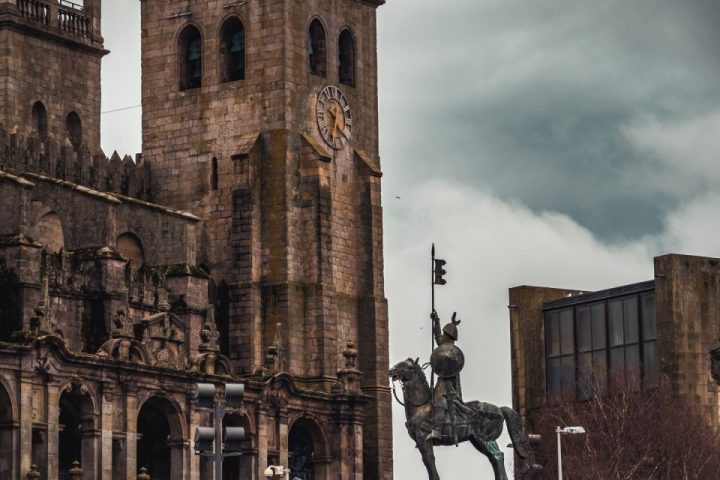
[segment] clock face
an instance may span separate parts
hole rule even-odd
[[[343,148],[347,143],[351,137],[352,125],[352,116],[350,106],[346,97],[340,89],[334,86],[327,86],[319,93],[316,108],[317,122],[321,135],[326,143],[332,148],[338,150]]]

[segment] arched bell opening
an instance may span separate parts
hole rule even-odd
[[[137,461],[136,472],[143,466],[147,469],[150,476],[153,480],[177,480],[182,478],[184,461],[184,439],[181,415],[175,405],[167,399],[159,397],[151,397],[142,406],[139,412],[137,422]]]
[[[47,111],[45,107],[42,102],[38,101],[33,105],[32,110],[32,118],[33,134],[37,135],[40,141],[44,141],[48,134]]]
[[[95,418],[93,401],[88,393],[78,386],[72,385],[65,390],[60,397],[59,404],[59,431],[58,464],[60,478],[69,478],[69,470],[73,467],[73,462],[78,461],[83,471],[83,479],[94,479],[96,452]]]
[[[83,141],[83,132],[81,119],[78,113],[73,111],[66,116],[66,130],[67,138],[75,151],[79,150]]]

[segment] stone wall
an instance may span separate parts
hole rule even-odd
[[[206,265],[214,283],[227,297],[228,309],[218,307],[227,340],[227,352],[238,372],[251,373],[262,367],[267,349],[279,338],[281,368],[293,375],[300,384],[327,393],[343,365],[342,352],[350,341],[358,345],[364,392],[377,399],[366,411],[364,478],[391,478],[392,472],[390,405],[386,374],[388,367],[387,310],[384,296],[377,99],[376,8],[380,2],[342,0],[301,2],[274,0],[233,4],[225,2],[142,2],[143,68],[143,155],[152,168],[152,200],[190,211],[203,219],[198,235],[198,263]],[[336,151],[321,140],[316,113],[317,94],[327,85],[338,85],[348,98],[353,118],[352,137],[346,147]],[[246,34],[246,79],[227,83],[220,82],[220,27],[226,19],[234,16],[242,21]],[[178,39],[188,25],[200,29],[203,41],[202,87],[181,90]],[[356,85],[339,85],[337,40],[342,28],[350,27],[356,43]],[[318,17],[326,30],[327,78],[312,74],[308,67],[308,26]]]
[[[659,365],[666,384],[670,385],[672,392],[687,401],[705,418],[708,424],[716,427],[720,426],[720,388],[711,373],[710,349],[717,348],[720,336],[720,259],[678,255],[666,255],[655,258],[655,290]]]
[[[24,15],[15,5],[4,5],[0,14],[5,25],[0,31],[0,48],[4,53],[0,60],[0,82],[3,100],[0,104],[0,123],[10,130],[17,126],[29,135],[32,124],[32,108],[37,101],[42,102],[47,112],[47,131],[60,145],[64,144],[67,137],[66,118],[73,111],[79,115],[82,122],[83,142],[91,152],[98,151],[100,144],[100,70],[102,56],[107,53],[103,48],[100,30],[100,0],[85,1],[92,32],[81,33],[61,28],[63,24],[58,19],[60,8],[56,1],[39,2],[49,8],[43,18],[28,14]]]

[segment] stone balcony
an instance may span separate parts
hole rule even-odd
[[[74,3],[67,0],[13,0],[21,17],[26,21],[39,27],[66,36],[70,36],[82,41],[96,42],[101,40],[99,33],[99,19],[94,18],[92,10],[86,6]],[[1,0],[0,3],[8,3]]]

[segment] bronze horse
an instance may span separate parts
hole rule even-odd
[[[454,423],[453,438],[445,437],[441,441],[427,439],[433,427],[432,422],[431,390],[422,368],[418,362],[410,358],[397,364],[388,371],[393,381],[400,380],[405,403],[399,401],[405,408],[407,429],[420,452],[430,480],[441,480],[435,464],[434,445],[454,445],[458,442],[470,441],[475,448],[486,456],[492,464],[496,480],[508,480],[504,465],[504,456],[496,442],[503,430],[503,420],[507,423],[513,446],[518,455],[523,459],[527,458],[524,435],[521,428],[520,419],[516,412],[508,407],[498,407],[491,404],[475,401],[464,404],[469,413],[468,417]]]

